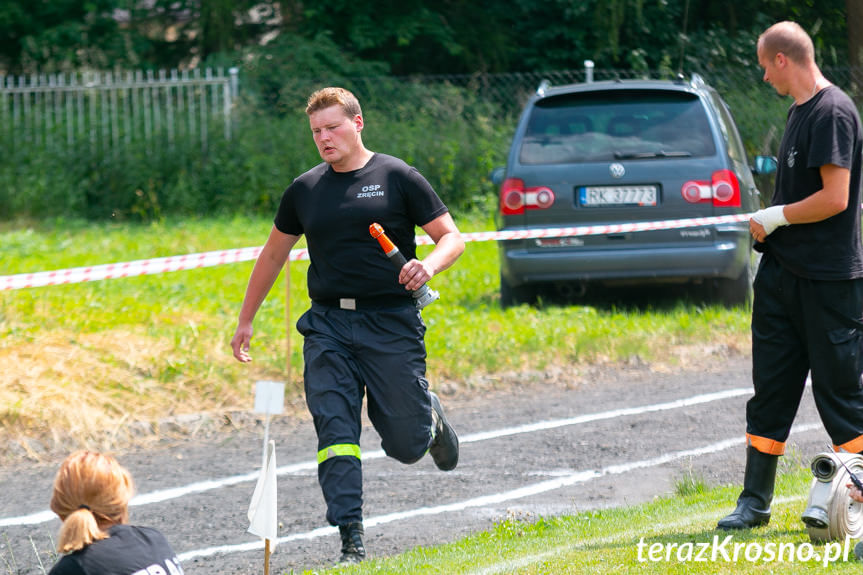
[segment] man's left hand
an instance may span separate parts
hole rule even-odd
[[[410,259],[402,268],[399,275],[399,282],[404,285],[406,289],[413,291],[418,289],[433,277],[434,271],[425,263],[416,259]]]

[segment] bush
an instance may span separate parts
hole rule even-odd
[[[151,221],[170,215],[199,215],[221,213],[273,214],[285,187],[298,175],[320,162],[303,109],[271,108],[246,100],[235,113],[235,128],[229,141],[221,137],[221,126],[216,122],[209,130],[210,138],[205,149],[199,141],[177,136],[171,142],[136,140],[117,148],[92,143],[85,137],[68,145],[26,147],[0,160],[0,175],[7,184],[1,195],[2,219],[63,217]],[[432,86],[378,77],[361,81],[347,79],[333,80],[356,91],[364,104],[366,144],[373,150],[397,156],[418,168],[452,209],[467,209],[484,205],[484,197],[495,192],[486,178],[492,167],[503,162],[513,122],[494,120],[494,109],[465,90],[445,85]]]
[[[320,162],[303,109],[308,92],[327,85],[341,85],[355,92],[363,106],[366,125],[363,138],[370,149],[399,157],[419,169],[453,211],[489,210],[498,193],[487,177],[493,167],[503,165],[521,105],[535,84],[533,75],[469,76],[401,78],[379,75],[351,76],[349,72],[377,70],[374,65],[342,61],[332,65],[345,74],[303,80],[286,74],[265,74],[261,64],[243,76],[241,96],[234,108],[232,138],[226,141],[219,118],[212,120],[207,145],[179,129],[172,139],[134,140],[112,148],[89,134],[78,135],[69,145],[64,126],[54,123],[57,134],[50,145],[28,138],[26,120],[7,130],[0,124],[0,143],[7,152],[0,156],[0,221],[23,217],[40,219],[56,217],[152,221],[168,216],[225,214],[272,215],[286,186],[297,176]],[[723,69],[705,67],[700,73],[717,88],[732,110],[749,154],[776,154],[789,102],[764,83],[757,68]],[[274,46],[278,71],[289,74],[319,56],[336,58],[325,42],[318,52],[300,51],[292,62],[283,62],[292,46]],[[833,71],[840,87],[848,72]]]

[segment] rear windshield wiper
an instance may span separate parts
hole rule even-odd
[[[654,152],[625,152],[615,151],[613,156],[617,159],[636,159],[655,158],[678,157],[691,157],[691,153],[684,151],[667,151],[662,150]]]

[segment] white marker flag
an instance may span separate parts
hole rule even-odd
[[[270,440],[267,446],[267,453],[265,466],[262,470],[256,485],[248,512],[248,518],[250,522],[249,532],[258,536],[265,540],[269,540],[271,548],[275,548],[278,535],[276,475],[275,446],[274,441]]]

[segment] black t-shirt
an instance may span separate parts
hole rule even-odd
[[[63,556],[50,571],[48,575],[151,575],[157,573],[168,575],[182,575],[183,571],[173,550],[160,532],[151,528],[126,525],[114,525],[107,530],[110,535],[107,539],[97,541],[78,551]]]
[[[274,221],[276,228],[283,233],[306,236],[310,259],[308,278],[309,296],[314,300],[326,300],[344,297],[363,298],[388,296],[408,297],[408,293],[398,281],[398,270],[388,259],[375,238],[369,234],[369,225],[379,223],[408,261],[416,255],[415,228],[426,224],[448,211],[431,186],[417,170],[396,157],[375,153],[363,168],[349,172],[336,172],[327,163],[322,163],[294,180],[284,193]]]
[[[839,280],[863,277],[863,248],[861,244],[861,148],[863,142],[860,119],[854,104],[839,88],[831,86],[822,90],[802,105],[792,105],[789,111],[786,127],[780,147],[773,205],[792,203],[803,199],[824,188],[820,173],[820,166],[831,164],[850,170],[849,203],[844,211],[823,221],[806,224],[794,224],[778,228],[766,239],[766,251],[777,257],[781,264],[796,275],[819,280]]]

